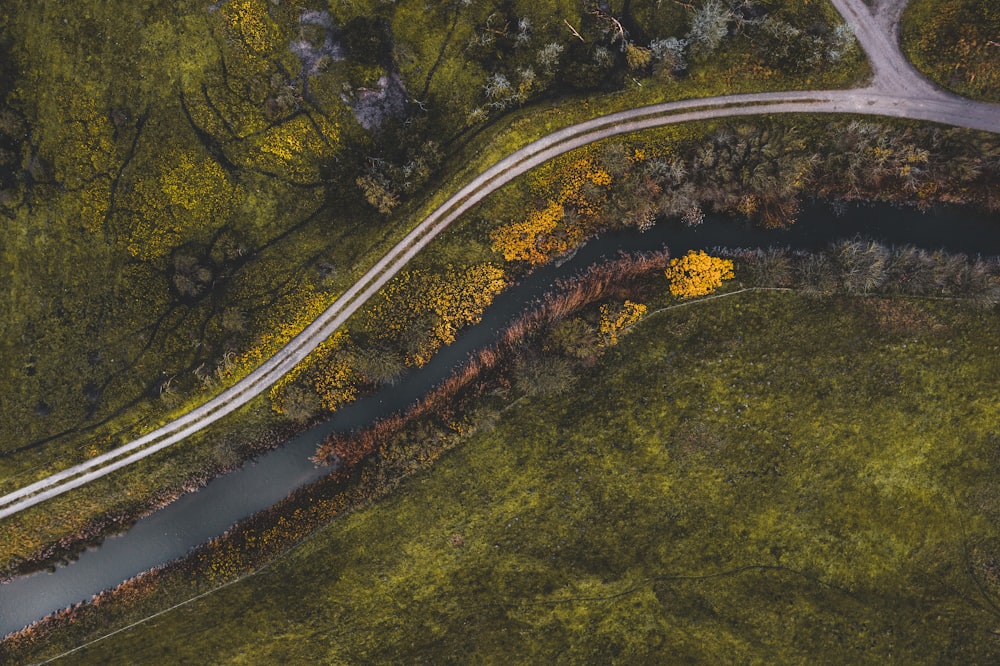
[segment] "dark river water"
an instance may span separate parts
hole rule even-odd
[[[851,206],[837,215],[828,207],[817,205],[806,208],[793,228],[780,231],[762,231],[741,223],[712,217],[693,230],[666,222],[645,233],[629,232],[607,234],[586,244],[567,262],[542,268],[497,298],[480,323],[464,331],[454,343],[440,352],[427,366],[410,372],[396,385],[348,405],[327,421],[271,452],[138,522],[131,530],[81,554],[77,561],[48,572],[21,577],[0,586],[0,637],[58,610],[86,599],[145,570],[183,556],[193,548],[224,531],[239,520],[268,507],[296,489],[327,473],[308,460],[320,440],[332,431],[354,429],[409,406],[461,364],[472,351],[491,342],[497,331],[550,288],[556,279],[572,275],[601,258],[613,256],[620,251],[657,250],[667,246],[675,257],[691,249],[784,246],[806,250],[820,249],[834,240],[859,236],[893,244],[987,256],[1000,255],[1000,216],[986,217],[950,207],[925,213],[885,206]]]

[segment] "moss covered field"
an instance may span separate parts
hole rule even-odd
[[[994,102],[1000,102],[1000,6],[991,0],[911,0],[904,13],[902,25],[902,44],[909,58],[931,80],[962,95]]]
[[[579,371],[565,394],[527,397],[507,406],[493,427],[468,436],[460,446],[376,504],[334,523],[257,575],[75,652],[66,663],[853,663],[995,663],[1000,653],[999,493],[1000,445],[998,314],[953,301],[866,297],[809,298],[790,292],[742,293],[649,315],[594,365]]]

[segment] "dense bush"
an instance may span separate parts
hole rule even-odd
[[[713,257],[702,251],[691,251],[682,257],[672,259],[669,267],[666,272],[666,277],[669,281],[671,294],[680,298],[692,298],[708,295],[723,285],[724,281],[734,277],[732,260]]]
[[[810,253],[778,248],[747,250],[718,250],[720,254],[736,259],[739,276],[749,284],[758,287],[783,287],[798,288],[814,294],[881,295],[901,295],[964,299],[988,308],[1000,302],[1000,262],[995,258],[971,258],[961,254],[928,251],[908,246],[885,246],[870,240],[852,239],[834,243],[822,252]]]

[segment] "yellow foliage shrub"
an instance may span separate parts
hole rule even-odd
[[[268,392],[272,407],[278,413],[284,413],[285,401],[283,397],[288,388],[303,376],[307,376],[315,391],[323,408],[332,411],[344,404],[352,401],[357,397],[356,374],[351,367],[349,355],[345,351],[350,342],[349,333],[338,331],[322,343],[305,359],[290,372],[285,374]]]
[[[122,202],[130,209],[138,212],[126,246],[131,255],[144,259],[150,259],[168,254],[174,247],[215,227],[220,221],[227,218],[242,195],[242,188],[232,181],[221,165],[199,149],[178,149],[167,152],[157,166],[161,170],[154,176],[142,176],[136,179],[131,190],[122,194]]]
[[[160,188],[170,204],[189,210],[196,210],[203,205],[204,197],[213,194],[220,189],[229,190],[227,175],[220,165],[215,161],[202,156],[196,160],[187,152],[179,152],[173,160],[169,160],[165,171],[160,179]]]
[[[550,203],[546,208],[533,212],[523,221],[510,224],[495,230],[491,233],[492,249],[502,254],[507,261],[527,261],[534,265],[544,262],[549,257],[538,248],[539,238],[555,230],[564,213],[562,204]]]
[[[525,220],[505,225],[491,232],[492,249],[502,254],[507,261],[526,261],[534,265],[544,263],[552,256],[566,252],[575,247],[594,231],[592,221],[600,210],[613,179],[605,170],[595,167],[591,159],[584,157],[575,160],[559,168],[550,175],[542,176],[548,202],[544,208],[531,212]],[[565,211],[570,207],[576,214],[572,223],[566,223]],[[556,185],[551,188],[548,183],[549,178]]]
[[[229,371],[226,377],[239,377],[247,374],[273,355],[315,319],[331,304],[333,299],[330,295],[315,291],[311,286],[305,285],[300,293],[294,293],[280,300],[270,309],[266,318],[260,321],[261,334],[250,347],[240,354],[234,357],[228,365]],[[328,345],[338,346],[347,342],[337,333],[321,345],[319,350]],[[292,374],[301,372],[297,368]]]
[[[331,411],[357,398],[357,374],[351,365],[350,338],[347,332],[337,331],[315,349],[300,363],[271,387],[268,395],[273,410],[281,415],[286,413],[290,387],[311,386],[323,409]],[[238,377],[247,374],[266,360],[295,337],[330,304],[331,297],[306,287],[303,292],[278,303],[264,331],[251,347],[228,362],[226,377]]]
[[[258,151],[248,151],[240,157],[247,167],[262,167],[269,171],[277,172],[297,181],[312,181],[319,178],[319,167],[322,161],[334,155],[338,146],[340,127],[338,123],[316,113],[311,119],[303,115],[270,128],[249,144],[257,143]]]
[[[432,339],[427,346],[408,360],[416,365],[425,365],[439,348],[454,341],[456,332],[462,327],[480,321],[483,312],[497,295],[507,286],[503,270],[490,264],[482,264],[470,267],[464,271],[449,269],[447,273],[430,281],[425,297],[427,306],[436,316]]]
[[[604,201],[606,193],[612,182],[612,178],[608,172],[600,168],[596,168],[590,158],[579,158],[560,170],[559,175],[561,186],[557,196],[557,201],[564,205],[573,206],[580,215],[589,216],[599,212],[600,206]],[[600,194],[595,198],[590,198],[596,189],[588,186],[598,186]]]
[[[277,27],[268,14],[266,0],[230,0],[222,5],[221,13],[231,36],[242,41],[248,49],[260,53],[267,52],[274,49],[278,34]]]
[[[357,396],[358,391],[356,386],[357,376],[350,362],[349,357],[344,354],[337,354],[327,358],[316,367],[312,373],[313,385],[324,409],[332,411],[343,405],[353,401]]]
[[[601,314],[599,328],[600,342],[602,346],[609,347],[617,344],[620,336],[624,331],[640,320],[647,310],[647,305],[626,300],[622,306],[614,307],[609,304],[602,305],[600,309]]]
[[[672,259],[669,266],[665,273],[667,278],[670,282],[670,291],[672,295],[682,298],[689,298],[703,296],[711,293],[723,284],[723,280],[734,278],[733,261],[710,256],[703,251],[690,251],[684,257]]]
[[[421,366],[427,363],[441,346],[453,342],[457,331],[464,326],[478,322],[486,308],[507,285],[504,269],[488,264],[479,264],[462,270],[450,267],[442,273],[432,273],[422,270],[409,271],[400,275],[383,290],[380,299],[365,313],[370,327],[377,329],[381,336],[396,339],[406,336],[423,319],[429,318],[431,322],[430,334],[406,359],[407,364]]]

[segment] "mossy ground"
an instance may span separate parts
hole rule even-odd
[[[385,499],[330,526],[257,575],[72,654],[71,663],[317,663],[985,663],[996,661],[1000,497],[995,481],[1000,465],[1000,422],[995,395],[1000,365],[995,334],[999,315],[958,302],[872,298],[808,299],[795,293],[738,294],[649,316],[561,396],[526,398],[509,407],[493,429],[478,433]]]
[[[1000,7],[991,0],[910,0],[902,19],[902,43],[905,51],[916,67],[933,81],[962,95],[993,102],[1000,102]]]

